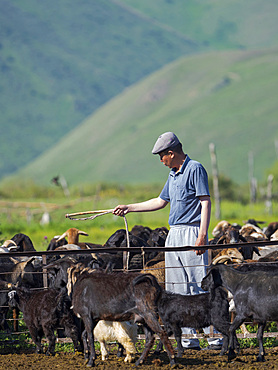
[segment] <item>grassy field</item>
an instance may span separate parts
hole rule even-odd
[[[60,235],[70,227],[75,227],[88,233],[89,237],[81,236],[79,240],[103,244],[111,234],[120,228],[125,228],[124,219],[110,214],[98,217],[93,220],[79,221],[66,219],[65,215],[69,213],[108,209],[114,208],[118,204],[125,204],[149,199],[158,195],[157,186],[126,187],[99,185],[83,188],[80,195],[80,189],[71,189],[71,197],[65,197],[59,188],[36,188],[36,194],[29,198],[23,197],[0,199],[0,239],[3,241],[12,237],[17,233],[23,233],[29,236],[33,242],[36,249],[40,251],[45,250],[51,238],[56,235]],[[271,215],[267,210],[265,204],[261,202],[254,204],[245,204],[223,200],[221,204],[221,219],[242,224],[250,218],[266,222],[263,226],[278,219],[278,206],[274,202]],[[129,213],[127,217],[129,231],[135,225],[144,225],[153,228],[164,226],[168,227],[168,221],[169,206],[159,211],[147,213]],[[211,238],[211,231],[218,221],[215,217],[215,206],[212,202],[212,214],[209,232]],[[50,222],[47,226],[41,224],[42,214],[47,211],[50,216]],[[11,193],[16,194],[16,189]],[[41,193],[46,194],[43,198]]]

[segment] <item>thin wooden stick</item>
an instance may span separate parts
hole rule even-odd
[[[92,220],[97,217],[105,214],[112,213],[113,209],[108,209],[110,210],[106,210],[90,211],[73,213],[69,214],[66,214],[65,217],[70,219],[73,220],[88,220],[88,219]],[[124,251],[123,254],[123,266],[124,270],[128,270],[129,263],[130,253],[129,251]],[[126,215],[123,216],[125,223],[126,231],[127,245],[128,249],[130,247],[130,243],[129,236],[127,220],[125,216]],[[71,218],[73,217],[81,215],[85,215],[88,214],[95,214],[95,216],[93,216],[82,218]]]
[[[90,211],[80,212],[68,214],[65,215],[66,218],[68,218],[76,216],[90,214],[105,213],[109,213],[113,211],[113,209],[110,209],[106,210],[100,210]]]

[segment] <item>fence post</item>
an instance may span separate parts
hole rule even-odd
[[[272,213],[272,185],[274,177],[271,173],[268,177],[267,182],[266,202],[266,210],[269,215],[273,214]]]
[[[254,179],[254,156],[252,151],[250,151],[248,156],[249,174],[250,192],[250,202],[251,204],[256,202],[257,186],[257,181],[255,177]]]
[[[47,269],[43,268],[43,284],[44,288],[48,288],[47,272]],[[43,253],[42,258],[43,266],[46,266],[47,262],[46,264],[46,255],[44,254]]]
[[[220,197],[218,175],[217,161],[216,156],[215,147],[214,143],[210,143],[209,147],[210,151],[212,167],[213,181],[213,190],[215,201],[215,216],[218,221],[221,217],[220,202]]]

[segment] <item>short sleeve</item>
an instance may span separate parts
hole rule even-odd
[[[169,176],[159,196],[162,199],[168,202],[170,202],[169,187]]]
[[[194,175],[193,175],[196,188],[196,195],[197,197],[202,196],[206,196],[206,195],[210,196],[208,184],[208,178],[207,173],[204,167],[200,164],[194,169]]]

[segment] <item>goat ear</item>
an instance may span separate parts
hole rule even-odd
[[[246,238],[244,237],[240,234],[239,236],[239,240],[244,241],[242,242],[247,242]]]
[[[225,236],[223,234],[219,239],[216,244],[223,244],[223,240],[225,240]]]

